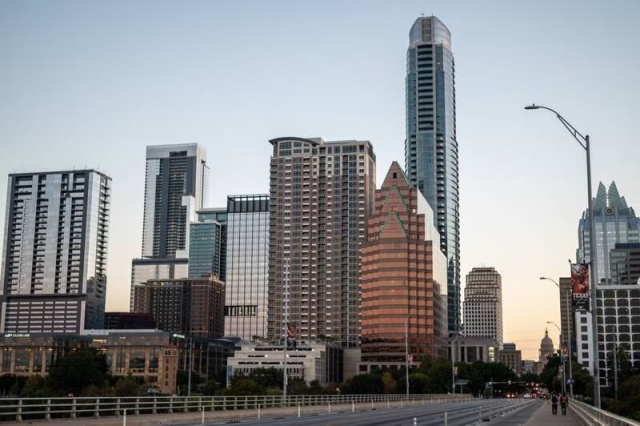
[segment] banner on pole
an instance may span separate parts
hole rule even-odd
[[[581,263],[571,264],[572,299],[573,301],[573,305],[578,309],[582,309],[589,310],[589,268],[587,264]]]

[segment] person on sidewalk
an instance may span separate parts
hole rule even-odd
[[[561,407],[562,415],[566,415],[566,412],[568,404],[568,398],[564,392],[560,398],[560,403]]]
[[[554,393],[551,398],[552,409],[552,413],[553,415],[557,415],[558,403],[558,398],[555,393]]]

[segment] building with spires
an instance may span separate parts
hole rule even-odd
[[[597,252],[595,256],[596,264],[596,283],[607,284],[612,275],[610,267],[610,254],[617,243],[640,243],[640,219],[636,216],[633,208],[628,206],[624,197],[619,194],[616,184],[613,181],[607,190],[601,181],[598,187],[597,194],[593,201],[593,210],[595,233]],[[590,237],[588,218],[588,209],[583,214],[578,226],[579,244],[576,254],[577,261],[581,263],[587,263],[591,261],[591,257],[589,241]]]
[[[446,258],[440,249],[439,235],[435,225],[433,211],[420,192],[412,185],[398,164],[394,160],[380,189],[376,190],[374,214],[369,219],[367,240],[362,247],[361,281],[362,293],[361,315],[362,321],[362,364],[373,364],[377,366],[404,365],[407,356],[417,359],[426,353],[441,357],[447,357],[447,319],[444,292],[447,277]]]
[[[605,310],[597,310],[603,325],[599,325],[597,330],[599,338],[598,353],[601,386],[608,386],[606,372],[613,367],[608,364],[608,355],[616,345],[629,348],[629,359],[640,359],[640,352],[632,347],[636,334],[632,333],[630,327],[638,327],[640,310],[633,307],[640,296],[640,288],[636,285],[629,285],[629,276],[624,269],[630,265],[630,256],[640,239],[640,220],[636,215],[634,209],[628,205],[626,199],[620,194],[614,181],[607,189],[601,181],[598,186],[597,195],[592,201],[597,252],[595,256],[595,276],[597,284],[597,292],[598,306],[604,306]],[[589,311],[577,310],[575,314],[575,327],[576,353],[579,362],[593,374],[592,347],[592,319]],[[579,238],[576,256],[578,262],[587,263],[591,261],[588,211],[585,210],[579,222],[578,233]]]
[[[455,64],[451,46],[451,34],[448,28],[435,16],[417,18],[410,31],[410,44],[407,50],[406,62],[406,115],[405,170],[411,184],[419,189],[433,210],[440,238],[441,249],[447,258],[448,274],[448,324],[449,332],[457,333],[461,331],[460,296],[461,289],[460,268],[460,247],[458,145],[456,134]]]

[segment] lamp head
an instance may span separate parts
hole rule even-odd
[[[542,280],[546,280],[548,278],[543,276],[538,279]]]
[[[525,106],[525,110],[535,110],[540,108],[534,104],[527,106]]]

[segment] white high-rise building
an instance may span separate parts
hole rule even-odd
[[[489,337],[495,339],[500,349],[503,349],[503,321],[501,275],[492,267],[473,268],[466,278],[465,299],[463,303],[464,321],[464,335],[471,337]]]
[[[190,223],[196,221],[196,211],[206,206],[208,200],[209,184],[209,172],[205,149],[200,145],[194,144],[179,144],[146,146],[146,162],[142,254],[142,258],[132,260],[131,310],[134,306],[133,291],[134,286],[144,283],[150,279],[173,279],[186,278],[188,274],[188,260]]]
[[[107,279],[106,274],[111,178],[93,169],[54,172],[10,174],[8,181],[8,197],[4,239],[4,253],[0,291],[0,333],[79,333],[86,329],[103,328]]]

